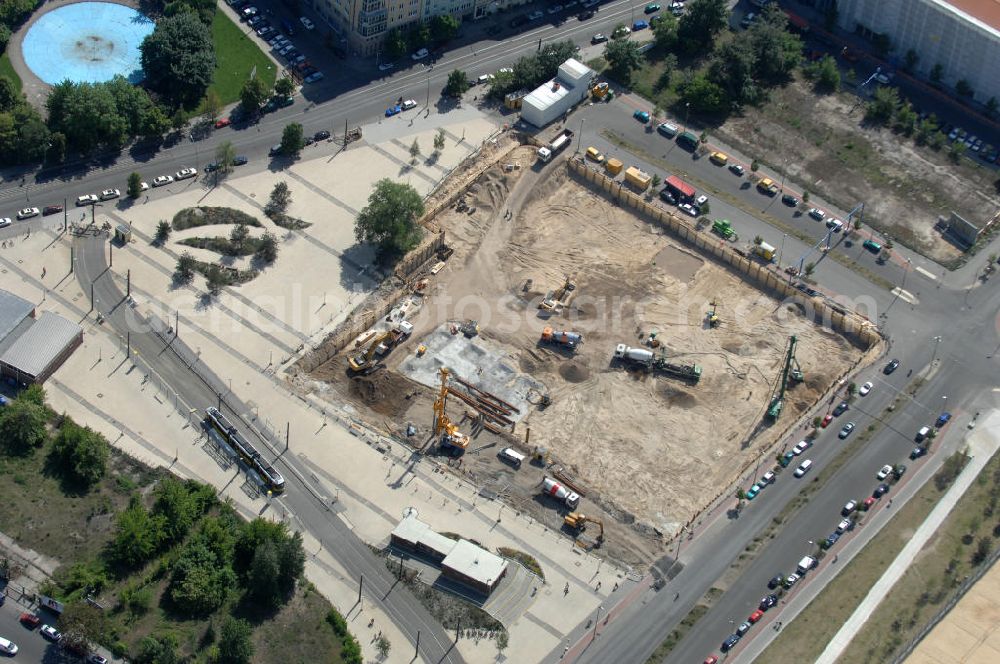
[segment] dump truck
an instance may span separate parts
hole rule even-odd
[[[542,493],[562,502],[571,509],[575,509],[579,504],[580,497],[577,493],[570,490],[554,479],[544,476],[542,484]]]
[[[762,259],[768,262],[774,262],[776,251],[774,247],[765,242],[761,242],[752,246],[752,253]]]
[[[712,232],[728,240],[735,238],[736,234],[729,220],[719,220],[715,220],[712,225]]]
[[[577,346],[582,342],[582,335],[574,332],[566,331],[557,331],[550,327],[545,327],[541,334],[541,342],[563,346],[571,350],[576,350]]]
[[[647,173],[631,165],[629,168],[625,170],[625,178],[626,182],[639,191],[645,191],[649,187],[652,180],[651,176]]]
[[[573,131],[569,129],[564,129],[553,141],[546,146],[539,148],[537,152],[538,159],[543,162],[549,162],[553,156],[569,145],[573,135]]]
[[[609,158],[605,163],[605,167],[608,173],[613,177],[618,175],[622,170],[624,165],[622,161],[616,158]]]
[[[411,335],[413,330],[413,325],[407,321],[403,320],[397,323],[393,328],[389,330],[387,337],[376,346],[376,354],[380,356],[384,355]]]
[[[757,188],[760,192],[770,196],[774,196],[778,193],[779,189],[778,185],[771,179],[766,177],[758,181]]]
[[[664,354],[658,355],[647,349],[629,347],[625,344],[617,344],[613,358],[645,371],[650,372],[655,371],[695,383],[699,382],[702,372],[701,366],[696,364],[689,365],[672,363],[668,362]]]

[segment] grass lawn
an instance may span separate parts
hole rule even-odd
[[[276,66],[242,30],[240,25],[234,23],[222,10],[217,10],[212,25],[212,30],[217,62],[212,84],[209,89],[216,92],[223,104],[229,104],[238,100],[240,91],[244,83],[250,76],[252,70],[256,67],[256,76],[262,79],[269,87],[273,86],[277,75]]]
[[[21,92],[22,86],[22,81],[12,67],[9,57],[5,51],[3,54],[0,54],[0,76],[4,76],[10,79],[13,83],[17,91]]]
[[[994,487],[994,479],[1000,467],[1000,456],[994,456],[911,566],[849,645],[839,661],[844,663],[892,661],[896,650],[915,635],[949,596],[953,589],[974,567],[971,558],[980,538],[990,539],[995,547],[993,510],[1000,495],[1000,489]],[[891,521],[847,567],[781,634],[764,653],[761,661],[786,662],[815,661],[832,637],[896,556],[943,495],[932,479]]]

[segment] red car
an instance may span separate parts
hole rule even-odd
[[[222,118],[217,120],[214,126],[217,129],[223,128],[229,126],[231,122],[230,118]]]
[[[864,500],[863,505],[863,510],[867,511],[873,507],[876,502],[876,498],[872,497],[869,497]]]
[[[23,612],[19,618],[20,622],[26,627],[33,630],[39,627],[42,621],[39,617],[31,613]]]
[[[706,658],[703,664],[717,664],[719,660],[716,656],[713,655]]]
[[[754,624],[760,620],[764,616],[764,612],[758,609],[756,610],[749,616],[748,621],[749,623]]]
[[[821,428],[826,428],[829,423],[831,422],[834,416],[831,414],[827,414],[823,419],[821,423]]]

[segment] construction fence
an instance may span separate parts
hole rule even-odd
[[[816,297],[810,297],[796,289],[785,277],[771,268],[741,254],[726,240],[698,230],[685,220],[626,188],[625,183],[608,177],[603,173],[590,168],[581,157],[573,157],[568,162],[569,172],[596,188],[618,204],[633,209],[701,252],[711,256],[758,287],[798,304],[818,322],[835,330],[854,340],[868,349],[883,339],[878,329],[870,320],[835,303]]]

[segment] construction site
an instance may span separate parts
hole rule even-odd
[[[662,556],[670,539],[755,462],[772,460],[778,442],[869,349],[864,344],[816,322],[797,305],[761,290],[727,266],[627,208],[573,173],[564,161],[535,168],[535,147],[509,144],[424,225],[443,236],[443,246],[406,280],[405,294],[378,322],[307,374],[332,399],[353,404],[361,418],[477,483],[484,495],[496,496],[590,548],[628,564],[641,565]]]

